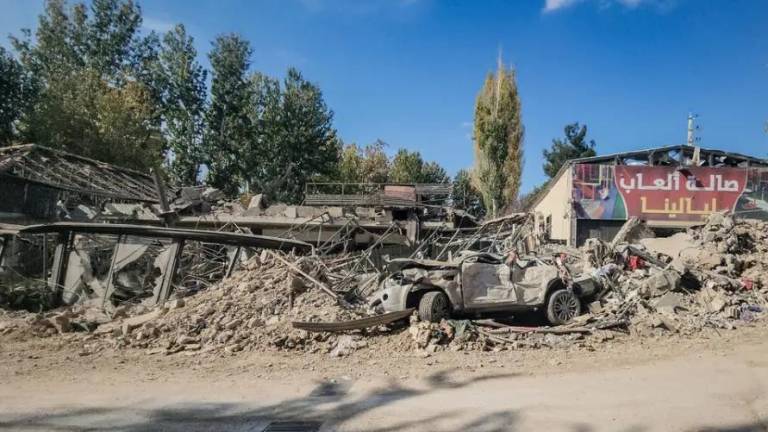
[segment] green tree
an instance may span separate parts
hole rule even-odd
[[[213,44],[213,48],[209,56],[212,72],[210,103],[205,118],[204,148],[208,170],[207,183],[220,189],[230,196],[236,195],[240,189],[246,187],[242,175],[245,170],[244,147],[254,139],[251,111],[251,87],[246,75],[250,64],[251,48],[249,43],[238,35],[230,34],[217,37]]]
[[[141,11],[138,5],[131,0],[92,0],[90,19],[76,18],[76,24],[81,30],[76,33],[78,44],[82,48],[86,65],[91,69],[100,72],[103,78],[108,79],[120,77],[123,70],[143,60],[133,55],[137,52],[136,44],[147,43],[139,38],[137,34],[142,22]]]
[[[481,195],[474,187],[471,180],[471,173],[467,170],[463,169],[458,171],[454,178],[451,199],[454,207],[464,210],[476,217],[481,217],[485,215],[485,209]]]
[[[281,138],[280,122],[282,121],[282,110],[281,106],[282,94],[279,81],[261,73],[256,72],[250,76],[249,80],[251,101],[249,107],[249,118],[254,131],[252,139],[244,143],[242,159],[244,166],[246,182],[250,185],[250,189],[265,192],[274,190],[282,185],[292,174],[294,168],[287,167],[274,178],[274,160],[270,153],[274,148],[273,144],[277,143]]]
[[[6,145],[11,143],[16,137],[16,125],[23,113],[26,104],[32,93],[31,83],[26,72],[19,62],[8,53],[3,47],[0,47],[0,145]]]
[[[565,139],[553,139],[551,149],[544,149],[543,154],[545,161],[543,165],[543,170],[550,179],[555,177],[560,169],[568,160],[578,158],[596,156],[594,140],[586,141],[587,129],[586,125],[581,126],[577,121],[576,123],[566,125],[564,129]]]
[[[333,126],[333,112],[327,107],[319,87],[303,78],[298,70],[290,68],[284,78],[278,107],[267,106],[266,116],[270,116],[273,120],[266,121],[263,126],[267,132],[264,146],[266,153],[263,164],[265,178],[274,178],[282,175],[285,179],[281,186],[270,192],[275,199],[290,203],[301,202],[305,183],[314,178],[333,176],[338,163],[342,145]],[[279,111],[279,115],[274,113],[270,114],[270,109]],[[291,175],[285,175],[288,170]]]
[[[500,58],[496,74],[489,74],[476,100],[474,124],[475,164],[472,173],[473,183],[482,196],[485,206],[492,217],[497,216],[506,205],[514,201],[517,196],[520,185],[523,157],[523,137],[524,131],[521,119],[521,110],[514,70],[505,68]]]
[[[339,159],[337,171],[335,177],[338,181],[348,183],[385,183],[389,180],[390,162],[384,150],[387,144],[380,140],[378,140],[362,148],[354,143],[343,146]]]
[[[346,183],[355,183],[362,182],[362,176],[364,157],[361,149],[354,142],[343,146],[340,156],[336,178],[338,181]]]
[[[389,176],[389,181],[395,183],[418,183],[422,181],[422,172],[424,165],[423,160],[419,152],[411,152],[406,149],[401,148],[396,153],[392,161]]]
[[[548,182],[545,182],[536,186],[530,191],[519,196],[515,203],[511,206],[513,211],[520,212],[526,212],[531,210],[531,207],[546,189],[548,185]]]
[[[206,72],[196,60],[197,56],[192,37],[188,36],[183,25],[178,25],[165,35],[159,59],[159,64],[163,80],[163,115],[165,122],[165,133],[169,147],[173,152],[170,164],[170,173],[177,183],[183,185],[196,185],[200,167],[203,161],[202,143],[203,121],[206,93]]]
[[[132,0],[94,0],[88,9],[82,2],[70,7],[65,0],[47,0],[33,40],[29,30],[22,30],[22,38],[12,38],[12,42],[24,66],[33,78],[35,96],[19,123],[19,130],[24,140],[130,167],[143,169],[160,161],[163,147],[157,102],[151,90],[137,73],[137,64],[149,65],[153,59],[141,57],[151,51],[138,48],[153,45],[137,34],[141,23],[141,12]]]
[[[399,149],[393,158],[391,165],[389,176],[389,181],[395,183],[449,183],[450,179],[445,170],[436,162],[425,162],[419,152],[411,152],[406,149]]]
[[[361,168],[360,178],[359,182],[366,183],[385,183],[389,181],[390,166],[390,162],[384,150],[387,145],[384,141],[377,139],[376,141],[366,146],[363,150],[363,156]]]
[[[451,180],[447,173],[445,169],[436,162],[432,161],[426,163],[422,166],[420,182],[425,183],[450,183]]]

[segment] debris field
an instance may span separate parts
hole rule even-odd
[[[371,276],[383,281],[386,275],[357,275],[360,255],[299,256],[267,249],[249,258],[233,275],[199,292],[175,293],[170,300],[153,307],[142,304],[124,304],[107,310],[90,301],[38,313],[0,310],[0,337],[8,338],[63,337],[82,348],[82,355],[93,355],[105,350],[135,349],[148,354],[229,356],[244,352],[274,351],[320,353],[339,358],[361,350],[380,348],[415,353],[426,357],[443,350],[476,350],[489,351],[573,347],[594,350],[604,341],[625,338],[648,338],[732,330],[763,320],[768,306],[768,222],[733,218],[716,212],[702,225],[663,239],[651,237],[637,219],[630,219],[611,244],[592,238],[580,250],[547,243],[525,253],[534,256],[558,256],[572,272],[591,276],[602,288],[582,306],[582,313],[562,326],[545,326],[536,313],[499,316],[452,316],[437,322],[422,321],[415,310],[407,318],[372,324],[364,320],[375,315],[366,300],[371,291]],[[311,323],[346,323],[360,321],[367,324],[349,330],[313,331]],[[506,255],[520,243],[500,241],[497,251]]]

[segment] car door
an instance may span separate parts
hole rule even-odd
[[[461,268],[461,278],[464,304],[466,309],[479,309],[502,308],[508,305],[518,304],[518,296],[511,278],[511,268],[504,264],[498,264],[478,262],[464,262]]]

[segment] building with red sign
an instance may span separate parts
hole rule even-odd
[[[712,212],[728,211],[740,217],[768,219],[768,160],[729,152],[686,145],[676,145],[623,153],[570,160],[558,172],[532,206],[538,234],[553,241],[560,241],[570,245],[580,245],[588,238],[592,237],[610,240],[628,218],[636,216],[655,229],[680,229],[701,223]]]

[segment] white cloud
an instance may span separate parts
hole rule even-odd
[[[545,0],[544,12],[551,12],[571,6],[579,2],[581,0]]]
[[[143,20],[142,27],[150,31],[155,31],[160,33],[164,33],[170,31],[176,24],[172,22],[150,17],[144,17]]]
[[[629,9],[633,9],[645,4],[646,5],[650,5],[662,9],[667,9],[674,6],[677,0],[599,0],[600,7],[607,7],[616,4]],[[582,2],[585,0],[545,0],[545,4],[543,10],[544,13],[552,12],[567,8]]]

